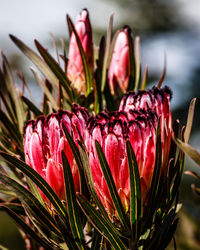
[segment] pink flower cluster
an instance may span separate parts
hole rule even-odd
[[[24,128],[24,147],[26,163],[29,165],[43,177],[57,194],[60,199],[65,199],[65,193],[61,155],[63,149],[70,164],[76,192],[80,190],[80,183],[78,169],[71,149],[63,131],[62,123],[64,124],[70,133],[73,132],[75,142],[78,146],[79,133],[81,134],[87,149],[94,184],[97,193],[108,213],[111,217],[115,215],[115,211],[112,199],[100,165],[95,146],[96,140],[100,143],[108,163],[120,198],[126,212],[129,212],[130,194],[130,188],[129,171],[126,148],[126,140],[130,140],[133,149],[136,156],[139,171],[143,205],[147,201],[152,179],[156,157],[156,132],[159,123],[161,130],[162,162],[161,166],[162,171],[166,171],[171,141],[172,127],[172,121],[170,107],[171,91],[167,86],[161,89],[155,88],[148,90],[140,90],[137,92],[128,92],[123,96],[118,110],[111,113],[104,111],[96,115],[90,116],[87,110],[75,104],[71,112],[67,111],[61,111],[51,114],[46,117],[42,116],[36,120],[27,122]],[[126,93],[130,71],[129,66],[129,53],[127,27],[119,33],[116,42],[108,73],[108,77],[111,93],[114,94],[117,87]],[[69,52],[69,59],[67,71],[68,76],[72,82],[72,85],[81,92],[85,91],[84,75],[82,62],[75,36],[72,32],[70,41]],[[93,69],[93,52],[92,35],[88,12],[83,9],[76,22],[75,27],[78,34],[88,61],[91,72]]]

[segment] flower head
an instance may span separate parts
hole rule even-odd
[[[63,173],[61,151],[64,151],[69,162],[74,180],[75,190],[79,191],[80,187],[79,174],[77,166],[75,162],[74,157],[68,142],[65,136],[63,131],[62,124],[64,124],[69,132],[73,131],[75,143],[79,136],[78,129],[83,139],[85,136],[86,122],[88,118],[88,114],[85,109],[75,105],[73,108],[72,112],[64,111],[60,111],[51,114],[46,117],[42,116],[36,120],[32,120],[27,122],[24,127],[24,145],[25,159],[27,164],[29,165],[44,178],[56,193],[60,199],[65,199],[65,193]],[[45,199],[44,195],[42,194],[43,198]]]
[[[102,112],[94,117],[89,119],[88,128],[88,133],[86,138],[86,142],[89,154],[89,159],[94,183],[98,196],[106,208],[110,216],[116,215],[114,207],[98,158],[95,146],[95,139],[99,142],[103,150],[109,166],[119,195],[126,212],[128,212],[130,208],[129,204],[130,200],[130,188],[129,171],[126,148],[126,140],[129,139],[135,154],[137,162],[140,178],[143,205],[145,205],[148,199],[148,195],[151,185],[156,158],[156,133],[160,119],[162,145],[162,151],[163,159],[161,168],[164,169],[168,159],[171,140],[171,113],[169,109],[169,103],[171,95],[171,92],[168,88],[160,89],[155,88],[151,90],[134,92],[127,93],[122,100],[119,111],[111,113]]]
[[[162,154],[163,160],[163,164],[167,164],[166,163],[169,153],[171,143],[172,123],[172,118],[170,108],[170,102],[172,94],[171,90],[167,87],[162,88],[160,89],[155,87],[150,90],[140,90],[137,92],[129,92],[125,94],[121,101],[119,109],[121,111],[139,110],[141,109],[148,110],[150,109],[157,114],[158,118],[160,118],[161,135],[161,139],[163,155]]]
[[[143,198],[145,201],[150,186],[154,167],[156,151],[156,144],[155,127],[157,123],[157,115],[150,111],[146,113],[145,109],[140,111],[120,112],[109,113],[102,112],[95,117],[89,119],[88,129],[87,146],[89,154],[89,159],[95,187],[99,197],[111,217],[115,214],[114,206],[105,180],[101,168],[95,146],[95,139],[99,142],[103,150],[111,171],[119,195],[126,212],[129,212],[130,192],[130,188],[129,171],[126,148],[126,140],[129,139],[135,153],[138,165],[140,175]]]
[[[125,93],[128,87],[129,78],[130,74],[129,50],[128,39],[128,35],[129,29],[126,27],[121,31],[117,37],[116,42],[114,47],[114,51],[112,57],[108,73],[108,78],[111,92],[113,95],[115,94],[117,89],[120,88],[123,93]]]
[[[69,59],[67,69],[67,74],[69,78],[72,82],[72,86],[80,93],[85,93],[86,89],[85,80],[84,70],[80,52],[79,49],[76,39],[75,35],[73,32],[70,39],[69,47],[69,51],[68,58]],[[78,35],[84,51],[87,59],[88,66],[90,70],[90,71],[92,75],[93,69],[93,47],[92,30],[89,18],[89,14],[87,10],[83,9],[77,18],[75,25],[75,28]]]

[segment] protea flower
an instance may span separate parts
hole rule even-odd
[[[143,201],[145,201],[151,182],[154,167],[156,151],[155,150],[156,141],[155,132],[155,128],[157,120],[157,116],[151,111],[147,112],[141,109],[141,111],[119,112],[118,111],[109,114],[104,112],[100,113],[95,117],[90,119],[88,126],[88,131],[87,146],[89,154],[89,159],[95,187],[98,195],[111,218],[115,213],[114,206],[105,180],[101,168],[98,158],[95,146],[95,139],[99,142],[103,150],[111,171],[119,195],[126,212],[129,212],[130,190],[129,171],[126,148],[126,139],[129,138],[135,153],[137,159],[141,181],[142,192],[143,196]]]
[[[74,34],[73,32],[70,39],[69,48],[67,72],[68,78],[72,81],[72,85],[79,93],[83,93],[84,94],[86,90],[85,79],[84,70],[82,62],[81,56],[77,42]],[[80,14],[77,18],[75,25],[75,28],[79,37],[81,43],[87,59],[88,66],[90,70],[90,71],[92,75],[93,69],[93,45],[92,30],[90,22],[89,15],[88,11],[85,9],[83,9]]]
[[[115,94],[117,89],[120,88],[123,93],[125,93],[128,87],[129,78],[130,74],[129,50],[128,40],[128,37],[129,27],[125,27],[119,34],[116,40],[112,57],[108,73],[108,77],[110,89],[112,94],[114,95]]]
[[[162,153],[163,160],[163,164],[167,164],[166,163],[169,153],[171,143],[172,123],[172,118],[170,108],[169,106],[172,94],[170,89],[167,87],[165,87],[161,89],[155,87],[150,90],[140,90],[137,92],[129,92],[125,94],[121,101],[119,109],[120,111],[124,111],[126,112],[130,110],[139,110],[141,109],[148,110],[150,109],[157,114],[158,118],[160,118],[161,134],[161,139],[163,154]]]
[[[86,110],[78,106],[74,106],[72,112],[64,111],[60,111],[51,114],[46,117],[42,116],[36,120],[32,120],[27,122],[24,127],[24,147],[25,157],[26,163],[32,167],[36,171],[44,178],[56,193],[60,199],[65,199],[65,192],[63,174],[61,152],[63,149],[65,153],[70,165],[74,181],[75,189],[77,191],[79,191],[80,187],[79,175],[77,166],[75,162],[74,157],[68,142],[65,136],[63,131],[62,124],[64,124],[70,133],[73,131],[74,138],[75,142],[79,137],[78,129],[83,139],[85,136],[86,122],[88,118],[88,114]],[[43,198],[45,199],[44,195],[42,194]]]
[[[145,205],[148,199],[148,195],[151,185],[156,157],[156,131],[158,126],[159,116],[165,125],[165,126],[161,131],[161,137],[166,139],[167,146],[163,146],[162,153],[165,157],[165,161],[169,153],[169,147],[171,139],[171,114],[169,108],[169,102],[171,94],[170,89],[167,88],[163,89],[155,89],[143,92],[139,92],[135,93],[135,98],[141,104],[128,110],[123,106],[123,102],[125,103],[126,96],[132,96],[134,93],[127,94],[124,98],[120,107],[121,110],[109,114],[105,112],[102,112],[95,117],[89,119],[88,129],[87,146],[89,154],[89,159],[95,187],[98,195],[103,204],[106,208],[110,217],[114,215],[116,216],[113,203],[105,180],[101,168],[95,146],[95,139],[99,142],[103,150],[111,171],[118,192],[126,212],[129,212],[130,192],[129,169],[128,165],[126,147],[126,140],[129,139],[133,148],[136,158],[139,170],[143,205]],[[145,97],[149,97],[149,105],[144,105],[145,101]],[[164,169],[164,160],[161,167]]]

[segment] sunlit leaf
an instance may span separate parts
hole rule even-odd
[[[101,86],[101,90],[103,93],[106,83],[106,74],[108,65],[108,61],[110,52],[111,38],[112,35],[113,21],[114,14],[113,13],[110,17],[108,29],[107,31],[106,44],[104,56],[102,71]]]
[[[53,96],[49,90],[46,86],[45,83],[34,70],[33,68],[31,69],[36,79],[40,86],[43,90],[45,94],[49,100],[52,106],[55,110],[58,110],[59,108],[56,102],[56,101]]]
[[[164,54],[164,65],[162,74],[159,81],[157,85],[158,88],[161,88],[163,82],[165,78],[166,72],[166,54]]]
[[[139,80],[140,80],[141,68],[140,69],[141,65],[140,52],[140,38],[137,36],[135,39],[134,44],[135,44],[134,48],[135,58],[135,80],[134,91],[137,91],[138,90]]]
[[[193,98],[190,103],[188,114],[187,122],[184,134],[184,139],[186,143],[188,143],[190,136],[191,131],[193,122],[194,112],[196,100],[196,98]]]
[[[59,65],[54,59],[40,43],[36,40],[35,39],[35,43],[38,50],[45,61],[55,75],[58,79],[64,88],[65,88],[68,95],[70,99],[70,102],[74,101],[73,100],[72,92],[70,87],[71,83],[70,81]]]

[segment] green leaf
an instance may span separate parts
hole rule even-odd
[[[10,35],[11,40],[12,40],[19,49],[31,60],[40,71],[49,81],[50,82],[56,86],[58,86],[58,80],[54,73],[52,71],[44,61],[32,50],[27,46],[20,40],[14,36],[12,35]]]
[[[25,233],[26,234],[27,234],[31,237],[38,243],[46,249],[52,249],[52,250],[56,249],[54,244],[53,243],[53,242],[48,241],[37,234],[26,224],[25,223],[20,216],[19,216],[13,211],[6,207],[5,208],[5,209],[9,216],[14,220],[18,227],[22,229]]]
[[[19,94],[18,91],[16,84],[14,82],[11,71],[10,67],[6,58],[2,53],[3,60],[4,76],[6,85],[8,86],[9,91],[11,95],[11,97],[15,106],[15,108],[18,124],[18,128],[21,133],[22,133],[24,123],[25,119],[25,111]]]
[[[104,35],[101,39],[99,47],[99,51],[98,60],[96,61],[97,67],[95,74],[95,89],[94,87],[95,95],[95,104],[94,102],[95,108],[95,112],[96,114],[100,112],[101,109],[102,111],[102,94],[101,89],[102,75],[103,65],[105,49],[105,38]]]
[[[191,131],[193,122],[194,112],[196,100],[196,98],[193,98],[190,103],[188,114],[187,122],[184,134],[184,139],[186,143],[188,143],[190,136]]]
[[[9,119],[5,113],[1,110],[0,111],[0,122],[3,127],[7,130],[10,135],[10,138],[14,139],[21,148],[23,147],[22,144],[22,137],[18,129],[16,129],[16,128]]]
[[[126,144],[128,160],[129,167],[130,183],[130,197],[131,195],[130,204],[130,218],[132,233],[136,243],[137,242],[139,235],[140,237],[138,230],[138,226],[140,222],[142,216],[141,205],[141,194],[140,179],[138,167],[136,158],[132,147],[130,141],[127,141]]]
[[[40,86],[43,90],[45,94],[49,100],[53,108],[53,109],[58,110],[59,108],[56,102],[56,101],[53,96],[49,90],[46,86],[45,83],[34,70],[35,69],[31,69],[32,73],[33,71],[34,76],[36,79]]]
[[[185,153],[199,166],[200,166],[200,153],[194,148],[190,145],[186,143],[181,141],[180,139],[176,138],[175,141],[180,149]]]
[[[66,226],[66,221],[63,220],[63,218],[57,215],[55,215],[55,219],[60,230],[64,239],[64,240],[68,247],[68,249],[76,250],[80,249],[77,246],[75,241],[73,237]]]
[[[161,143],[161,136],[160,125],[160,121],[159,119],[156,135],[156,159],[153,174],[150,191],[149,197],[149,201],[148,205],[149,209],[149,215],[146,217],[152,218],[152,214],[150,213],[154,212],[154,211],[158,205],[155,201],[156,196],[159,185],[159,181],[161,169],[162,156]]]
[[[73,139],[69,133],[66,127],[63,122],[62,127],[64,132],[71,149],[75,158],[78,168],[80,177],[80,183],[81,189],[80,191],[82,192],[84,187],[83,186],[83,166],[80,155],[79,151]],[[78,131],[78,128],[77,129]]]
[[[158,88],[161,88],[163,82],[165,78],[166,72],[166,54],[164,54],[164,66],[162,74],[159,81],[157,85]]]
[[[118,214],[120,220],[125,227],[128,232],[129,232],[130,229],[129,224],[127,220],[125,212],[119,196],[113,179],[112,174],[102,149],[98,141],[95,141],[95,144],[98,156],[102,171],[103,171],[104,177],[106,181],[111,197]]]
[[[102,236],[95,228],[93,231],[92,237],[92,241],[91,250],[93,250],[100,249],[101,239],[102,241]]]
[[[132,34],[131,29],[128,27],[127,26],[128,32],[128,41],[129,53],[129,57],[130,73],[128,86],[128,90],[134,90],[135,78],[135,65],[134,52],[134,48]]]
[[[25,213],[24,209],[21,204],[10,202],[3,202],[5,203],[0,203],[0,211],[3,210],[4,212],[5,208],[6,207],[10,209],[19,215],[23,215],[24,217]]]
[[[71,85],[71,81],[68,79],[66,75],[58,64],[54,59],[47,51],[48,50],[44,49],[42,45],[36,40],[35,39],[35,43],[38,50],[41,55],[47,64],[58,79],[62,85],[65,89],[70,99],[70,103],[71,102],[73,101],[73,97],[72,92],[70,85]]]
[[[45,204],[43,199],[42,198],[36,185],[29,177],[26,177],[26,180],[32,193],[45,208]]]
[[[16,118],[15,108],[14,101],[11,96],[10,92],[7,85],[5,81],[5,77],[0,67],[0,94],[2,101],[5,106],[5,108],[8,114],[10,119],[14,121]]]
[[[0,152],[0,154],[6,161],[14,166],[19,169],[26,175],[37,185],[50,201],[54,207],[61,216],[66,217],[66,211],[62,203],[59,199],[55,193],[46,181],[33,169],[28,165],[22,161],[13,156],[3,152]]]
[[[143,76],[143,78],[141,84],[141,88],[139,89],[144,90],[146,89],[147,79],[148,71],[148,67],[149,66],[145,65]]]
[[[34,114],[35,116],[39,116],[43,114],[35,105],[34,103],[29,100],[29,99],[24,96],[20,97],[22,98],[22,100]]]
[[[192,171],[186,171],[183,173],[194,177],[199,179],[200,181],[200,177],[196,172]]]
[[[4,185],[5,185],[12,189],[12,191],[16,193],[22,201],[23,202],[25,202],[30,209],[37,215],[39,221],[43,222],[46,225],[51,228],[51,230],[57,234],[58,235],[60,235],[60,233],[53,218],[45,208],[38,200],[34,195],[21,185],[12,179],[7,176],[3,175],[0,174],[0,182],[4,183]]]
[[[78,246],[82,249],[85,249],[84,246],[85,243],[84,240],[83,228],[81,224],[81,220],[78,207],[76,200],[76,194],[72,175],[70,166],[64,151],[62,151],[62,159],[64,176],[65,184],[66,196],[67,200],[67,204],[69,219],[71,227],[74,237],[77,241]]]
[[[109,225],[105,219],[99,213],[85,198],[85,197],[80,194],[77,196],[79,203],[82,208],[82,209],[88,218],[89,220],[103,236],[107,238],[115,249],[125,250],[127,248],[122,241],[119,236],[113,228],[109,226]]]
[[[81,157],[85,171],[86,176],[87,180],[87,183],[91,194],[93,198],[101,213],[101,214],[107,222],[108,224],[109,222],[111,227],[113,226],[109,219],[104,207],[99,199],[95,189],[94,183],[90,166],[87,154],[86,152],[88,151],[84,150],[83,146],[79,141],[79,149]]]
[[[101,85],[101,90],[103,93],[106,83],[106,76],[108,64],[108,61],[110,52],[111,40],[113,24],[113,18],[114,14],[113,13],[110,17],[108,29],[107,31],[106,46],[104,57],[102,72]]]
[[[135,82],[134,91],[137,91],[138,89],[138,88],[140,77],[141,72],[140,72],[141,70],[140,65],[141,67],[140,52],[140,38],[137,36],[135,39],[135,44],[134,48],[135,56]]]
[[[84,70],[85,79],[86,85],[86,96],[88,96],[90,94],[92,86],[92,80],[90,71],[88,65],[87,58],[82,46],[80,39],[72,22],[68,14],[67,17],[67,22],[70,28],[74,34],[76,39],[77,44],[79,48],[79,50],[81,57]]]

